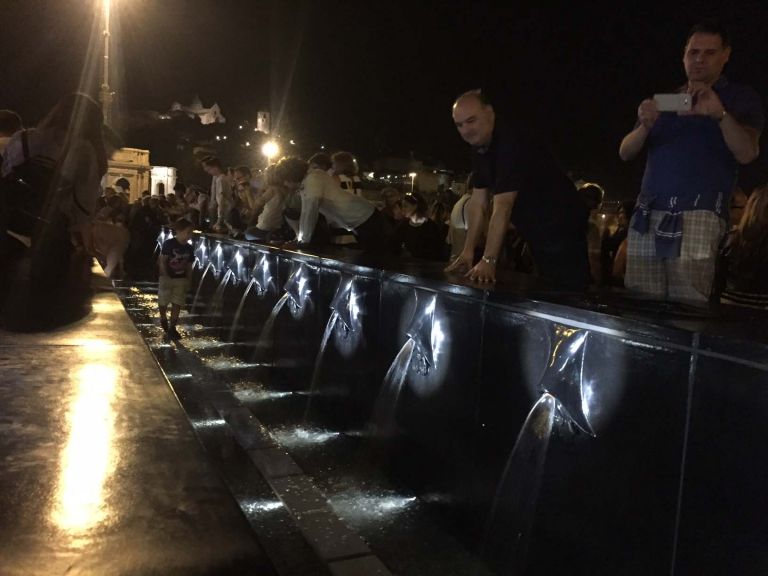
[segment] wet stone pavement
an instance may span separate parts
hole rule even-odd
[[[278,574],[254,535],[253,528],[222,479],[222,468],[237,465],[237,453],[205,453],[167,382],[116,295],[104,286],[94,297],[92,312],[79,322],[51,332],[35,334],[0,333],[0,572],[4,576],[69,575],[183,575],[188,576],[269,575]],[[307,567],[297,573],[324,573]]]

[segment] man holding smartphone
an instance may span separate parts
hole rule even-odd
[[[688,82],[677,91],[679,96],[664,94],[644,101],[639,105],[637,126],[621,141],[619,156],[626,161],[635,158],[643,149],[647,150],[646,168],[628,236],[626,287],[662,299],[689,301],[707,301],[710,295],[718,246],[726,230],[730,194],[736,185],[738,165],[752,162],[759,153],[758,141],[764,124],[764,115],[759,96],[751,88],[730,82],[721,74],[731,55],[729,38],[724,28],[714,21],[705,21],[693,27],[688,35],[683,60]]]

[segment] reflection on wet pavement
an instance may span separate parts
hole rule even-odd
[[[189,575],[274,574],[246,521],[202,451],[159,369],[115,296],[107,292],[95,295],[92,313],[81,322],[45,334],[0,334],[0,572],[3,576],[184,574]],[[151,302],[151,297],[137,292],[137,297]]]

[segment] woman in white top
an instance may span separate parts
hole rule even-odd
[[[275,171],[275,163],[266,168],[265,181],[266,186],[263,193],[254,201],[250,222],[245,234],[248,240],[263,242],[269,241],[274,233],[282,229],[284,225],[283,213],[288,196],[288,192],[276,176]]]

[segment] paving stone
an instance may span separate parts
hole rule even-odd
[[[386,567],[376,556],[365,556],[363,557],[338,561],[329,563],[329,567],[333,576],[391,576],[391,572]]]
[[[327,561],[358,555],[371,553],[368,545],[356,534],[349,529],[334,513],[330,511],[316,511],[305,514],[298,514],[293,511],[297,524],[307,540],[321,558]]]
[[[203,451],[174,393],[115,295],[96,293],[92,312],[80,321],[46,333],[14,334],[0,331],[0,490],[0,573],[4,575],[47,576],[51,574],[150,575],[234,576],[240,574],[276,575],[210,455],[212,450]],[[221,417],[194,400],[193,426],[198,438],[209,430],[224,433]],[[291,576],[325,574],[319,561],[308,570],[290,572]],[[243,468],[256,472],[243,453]]]
[[[218,390],[209,393],[209,399],[212,405],[219,411],[233,411],[239,408],[243,408],[237,398],[233,395],[229,389],[225,390]]]
[[[221,406],[215,399],[211,402],[217,409],[222,417],[227,421],[230,426],[245,426],[249,425],[255,421],[258,422],[255,418],[250,410],[246,407],[241,405],[229,406]]]
[[[283,450],[279,448],[268,448],[259,450],[249,450],[248,453],[251,459],[260,471],[267,479],[276,478],[292,475],[301,475],[303,472],[289,455]]]
[[[259,426],[252,426],[248,427],[231,427],[233,433],[242,447],[246,450],[263,449],[276,447],[276,443],[266,430]]]
[[[269,479],[269,483],[275,492],[295,516],[313,512],[326,511],[330,509],[327,501],[322,494],[312,483],[309,478],[303,475],[296,476],[288,476],[280,478]]]

